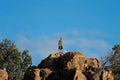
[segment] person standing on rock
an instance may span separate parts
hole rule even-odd
[[[58,42],[58,51],[61,52],[62,52],[63,47],[62,43],[63,45],[63,43],[61,36]]]

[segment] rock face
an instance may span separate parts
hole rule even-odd
[[[8,80],[8,76],[7,72],[1,69],[0,70],[0,80]]]
[[[103,79],[104,80],[114,80],[114,75],[113,77],[112,70],[108,67],[106,67],[104,72],[103,73],[103,77],[102,75]]]
[[[86,58],[85,56],[78,52],[68,52],[64,54],[62,53],[50,54],[48,57],[41,61],[41,63],[37,66],[32,66],[27,69],[24,75],[24,76],[23,80],[114,80],[114,78],[112,74],[113,73],[107,70],[103,71],[102,70],[102,65],[100,61],[98,59],[94,58]],[[111,76],[113,77],[110,77]]]
[[[66,54],[60,53],[52,54],[45,59],[43,60],[42,61],[38,66],[40,68],[48,68],[54,71],[54,70],[58,70],[69,69],[80,68],[82,70],[84,68],[84,64],[86,59],[85,56],[84,57],[81,53],[75,52],[67,52]]]

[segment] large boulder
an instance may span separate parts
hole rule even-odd
[[[8,80],[8,73],[5,71],[1,69],[0,70],[0,80]]]
[[[40,69],[40,74],[41,80],[46,80],[47,77],[52,73],[54,72],[52,71],[51,70],[47,68],[42,68],[44,69]]]
[[[85,75],[88,80],[101,80],[102,69],[102,65],[100,61],[98,59],[94,58],[89,58],[87,59],[86,59],[83,73]]]
[[[26,71],[24,75],[23,80],[36,80],[36,76],[37,77],[39,72],[40,72],[39,68],[35,66],[30,66]],[[40,76],[39,77],[40,79]]]
[[[102,64],[101,63],[98,59],[94,58],[89,58],[87,59],[86,59],[85,63],[85,67],[89,67],[98,68],[102,68]]]
[[[22,80],[45,80],[47,76],[48,77],[52,72],[51,70],[47,68],[41,69],[36,66],[30,66],[26,71]]]
[[[67,70],[69,69],[63,69],[65,70],[55,71],[46,78],[46,80],[87,80],[85,76],[84,77],[84,73],[83,75],[82,73],[80,70],[76,69],[71,69]]]
[[[81,70],[77,69],[75,71],[74,78],[71,80],[87,80],[87,79],[84,74],[83,74]]]
[[[63,53],[58,53],[54,54],[50,54],[47,58],[43,59],[39,65],[37,66],[40,68],[48,68],[52,70],[55,70],[60,69],[61,65],[59,62],[61,61],[60,58],[60,57],[64,55]]]
[[[86,58],[84,55],[78,52],[68,52],[61,57],[61,61],[60,61],[63,68],[70,69],[79,68],[77,69],[83,70],[84,68],[84,66]]]
[[[61,53],[51,54],[47,57],[48,58],[43,59],[39,65],[37,66],[32,66],[27,69],[24,76],[23,80],[113,80],[114,78],[112,72],[109,72],[111,71],[107,69],[104,71],[101,70],[103,69],[102,66],[101,62],[98,59],[94,58],[87,58],[82,54],[78,52],[68,52],[64,54],[60,52]],[[111,76],[113,77],[110,77]]]
[[[114,80],[114,76],[113,76],[111,68],[107,67],[105,67],[105,69],[103,73],[102,79],[105,80]]]
[[[84,67],[84,65],[86,58],[85,56],[78,52],[68,52],[65,54],[62,53],[50,54],[50,56],[49,56],[43,60],[41,62],[38,66],[40,68],[48,68],[52,70],[55,70],[66,69],[64,68],[69,69],[80,68],[82,71]]]

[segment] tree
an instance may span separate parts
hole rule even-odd
[[[30,55],[29,55],[27,50],[25,50],[22,52],[20,52],[16,46],[11,40],[5,39],[4,40],[0,42],[0,68],[6,70],[8,72],[9,80],[21,80],[26,69],[26,68],[32,64],[32,59]]]
[[[23,77],[24,73],[28,67],[29,66],[31,66],[32,62],[32,60],[30,59],[32,59],[30,55],[29,57],[28,50],[24,50],[26,51],[23,51],[22,55],[21,58],[22,56],[22,61],[21,65],[22,73],[21,73]]]
[[[115,76],[115,80],[120,80],[120,44],[118,44],[113,47],[111,52],[109,52],[109,54],[107,56],[103,57],[101,57],[101,59],[103,66],[103,68],[106,64],[107,63],[109,62],[109,65],[112,69]]]
[[[118,80],[120,80],[120,44],[115,45],[112,49],[113,51],[112,59],[111,57],[109,61],[111,65],[111,67],[113,70],[113,72],[115,76],[117,79]]]

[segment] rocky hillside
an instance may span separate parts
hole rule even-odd
[[[47,58],[43,59],[39,65],[37,66],[32,66],[27,69],[24,75],[24,76],[23,80],[114,80],[114,79],[111,69],[107,68],[104,70],[103,70],[101,62],[98,59],[94,58],[87,58],[82,54],[78,52],[68,52],[64,54],[62,53],[50,54]]]

